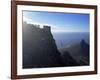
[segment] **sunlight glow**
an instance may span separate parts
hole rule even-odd
[[[71,25],[66,25],[66,27],[62,26],[59,27],[59,26],[51,25],[51,24],[47,24],[47,23],[39,23],[34,21],[33,19],[27,18],[27,17],[23,16],[23,22],[27,22],[28,24],[36,24],[36,25],[40,25],[40,28],[43,28],[44,25],[51,26],[51,31],[53,33],[53,32],[86,32],[85,30],[77,29],[74,28],[74,29],[70,28],[69,26],[71,26]],[[87,32],[88,32],[88,31]]]

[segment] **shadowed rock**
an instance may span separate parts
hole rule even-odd
[[[23,23],[23,68],[33,68],[48,67],[55,67],[64,66],[64,64],[62,60],[60,52],[57,49],[57,47],[55,43],[55,40],[54,40],[50,30],[51,30],[50,27],[51,26],[44,26],[43,28],[39,28],[39,25],[35,25],[31,24]]]
[[[60,51],[64,57],[63,59],[65,60],[65,63],[70,63],[69,66],[71,65],[74,66],[75,65],[76,66],[80,66],[89,65],[89,44],[86,43],[84,39],[79,42],[81,43],[74,44],[67,48],[64,48],[60,50]],[[69,56],[69,57],[68,58],[68,56]],[[69,60],[70,60],[70,61],[69,62]],[[67,65],[68,67],[68,64]]]

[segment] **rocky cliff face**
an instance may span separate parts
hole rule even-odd
[[[23,30],[22,28],[23,34],[22,32],[23,38],[23,68],[31,68],[46,67],[53,67],[64,66],[64,64],[62,60],[60,52],[57,49],[57,47],[55,43],[55,40],[54,40],[50,30],[50,27],[48,26],[44,26],[43,28],[39,28],[39,25],[36,25],[28,24],[24,22],[23,25]]]
[[[80,66],[89,65],[89,44],[86,43],[85,40],[81,40],[79,43],[69,46],[71,47],[61,49],[60,51],[62,54],[64,62],[66,65],[67,66]],[[68,56],[69,56],[69,57],[68,58]]]

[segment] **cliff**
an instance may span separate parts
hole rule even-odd
[[[51,27],[49,26],[44,25],[43,28],[40,28],[40,25],[38,25],[28,24],[24,22],[23,24],[22,33],[23,39],[22,37],[23,47],[23,68],[37,68],[52,67],[56,67],[73,66],[78,66],[89,65],[89,45],[83,40],[82,40],[78,43],[74,44],[69,47],[58,50],[57,51],[57,47],[54,39],[51,33]]]
[[[28,24],[24,22],[23,25],[22,31],[24,32],[22,32],[23,38],[23,68],[31,68],[46,67],[55,67],[64,66],[64,64],[62,60],[60,52],[57,49],[57,47],[55,43],[55,40],[54,40],[52,35],[51,32],[50,26],[43,26],[43,28],[39,28],[41,27],[38,25]]]
[[[72,66],[70,65],[75,66],[80,66],[89,65],[89,44],[86,43],[85,40],[82,40],[78,43],[74,44],[69,47],[61,49],[60,52],[63,54],[61,55],[65,58],[63,58],[65,62],[68,66]],[[69,58],[68,56],[69,53],[72,58],[73,59]],[[74,60],[74,61],[73,63],[72,59]],[[70,62],[68,62],[69,59]]]

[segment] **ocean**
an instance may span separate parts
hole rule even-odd
[[[86,42],[87,43],[89,44],[89,32],[52,32],[53,38],[54,38],[58,49],[61,48],[67,47],[71,45],[79,43],[83,38]]]

